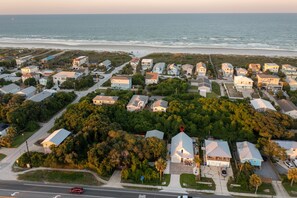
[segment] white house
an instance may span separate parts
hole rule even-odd
[[[230,150],[227,142],[226,141],[218,140],[205,140],[205,157],[206,163],[208,166],[225,167],[229,167],[230,165],[230,159],[232,158]]]
[[[294,79],[297,77],[297,67],[287,64],[283,64],[285,65],[282,65],[282,67],[281,71],[288,77],[290,77]]]
[[[242,68],[236,68],[235,71],[236,71],[236,75],[239,76],[246,76],[248,72],[246,69]]]
[[[131,67],[132,67],[135,71],[138,65],[139,65],[140,59],[135,57],[136,58],[132,58],[132,60],[130,62]]]
[[[146,134],[145,138],[155,137],[159,139],[163,140],[164,134],[164,132],[157,130],[149,130],[151,131],[147,131]]]
[[[243,76],[234,76],[234,85],[237,91],[250,90],[254,89],[253,88],[253,80],[247,77]]]
[[[59,86],[60,85],[68,79],[75,79],[75,80],[81,77],[83,74],[78,72],[64,71],[58,73],[54,75],[53,76],[53,80],[54,84]]]
[[[15,94],[17,94],[25,96],[25,98],[29,98],[33,96],[35,94],[36,90],[36,88],[32,86],[31,86],[29,87],[28,87],[24,89],[23,89],[20,91]]]
[[[64,129],[60,129],[55,131],[46,138],[41,144],[44,148],[45,152],[48,153],[50,152],[50,148],[52,145],[57,146],[58,146],[72,133],[69,131]]]
[[[163,62],[159,62],[161,63],[156,63],[154,66],[152,71],[155,73],[162,74],[164,72],[166,64]]]
[[[158,100],[154,102],[151,106],[152,111],[155,112],[166,112],[166,111],[168,107],[168,102],[164,100]]]
[[[296,159],[297,157],[297,143],[296,141],[280,140],[274,140],[278,145],[286,150],[286,154],[288,158],[292,160],[292,159]]]
[[[0,92],[4,94],[8,94],[9,93],[14,94],[18,92],[19,90],[20,92],[20,87],[17,85],[13,83],[2,87],[1,89],[0,87]]]
[[[5,136],[7,134],[7,130],[9,126],[8,124],[0,123],[0,137],[3,136]]]
[[[21,72],[24,76],[24,74],[34,73],[38,73],[39,72],[39,68],[40,67],[36,66],[30,65],[32,66],[29,66],[21,68]]]
[[[119,97],[115,96],[104,96],[98,95],[94,98],[93,99],[93,104],[97,105],[110,104],[115,104],[117,101]]]
[[[199,76],[206,76],[207,69],[206,65],[202,62],[200,62],[196,64],[196,69],[195,74]]]
[[[89,62],[89,58],[86,56],[80,56],[78,57],[74,59],[73,58],[72,67],[74,69],[80,69],[83,64],[88,64]]]
[[[297,89],[297,81],[294,79],[290,77],[287,77],[286,80],[287,83],[289,84],[291,92],[292,91],[296,91]]]
[[[291,101],[284,99],[280,100],[277,101],[277,102],[279,105],[281,109],[281,112],[290,116],[295,119],[297,119],[297,108]]]
[[[149,97],[148,96],[140,95],[133,95],[133,96],[130,100],[127,106],[127,110],[131,112],[136,111],[138,111],[144,109],[144,108],[148,102]]]
[[[237,148],[237,152],[240,160],[240,163],[244,164],[245,162],[249,162],[252,166],[261,167],[263,160],[263,159],[259,151],[254,144],[250,143],[250,142],[245,141],[243,142],[237,142],[236,144]]]
[[[145,84],[147,85],[152,84],[157,84],[159,80],[159,75],[158,73],[150,72],[146,72],[145,80]]]
[[[184,71],[185,75],[189,77],[192,76],[193,72],[194,66],[190,64],[184,64],[183,66],[182,64],[182,68],[181,66],[183,73]]]
[[[167,74],[170,75],[178,76],[179,74],[179,69],[178,65],[174,64],[169,64],[167,67]]]
[[[46,86],[48,81],[47,77],[43,77],[39,79],[39,84],[44,85],[42,86]]]
[[[276,111],[276,110],[270,102],[266,100],[259,98],[260,99],[255,99],[251,100],[251,104],[255,110],[260,112],[264,112],[268,110]]]
[[[147,70],[152,68],[153,66],[153,59],[142,59],[141,63],[142,69],[143,70]]]
[[[208,78],[204,77],[199,77],[197,78],[198,88],[200,95],[206,97],[207,92],[208,93],[211,93],[212,89],[212,84],[210,80]]]
[[[171,143],[171,162],[174,163],[182,163],[186,161],[188,161],[192,162],[194,158],[193,140],[185,133],[184,132],[180,132],[172,138]]]
[[[110,67],[111,69],[112,64],[110,60],[106,60],[102,62],[99,64],[99,66],[104,67],[108,70]]]
[[[223,62],[222,67],[223,76],[227,78],[233,77],[234,72],[234,68],[232,64],[228,63],[224,63]]]
[[[35,102],[40,102],[46,99],[47,98],[48,98],[53,95],[54,92],[50,90],[45,90],[37,94],[32,96],[33,97],[31,97],[27,99]]]
[[[128,76],[113,76],[111,79],[111,88],[116,89],[127,90],[132,88],[132,78]]]

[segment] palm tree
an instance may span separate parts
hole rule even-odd
[[[167,167],[167,163],[163,158],[159,158],[155,163],[155,166],[158,171],[159,171],[160,175],[160,181],[162,181],[162,176],[163,172],[166,168]]]
[[[252,174],[250,177],[249,182],[252,186],[256,188],[255,195],[257,192],[258,188],[262,183],[262,181],[260,177],[256,174]]]
[[[199,173],[196,178],[198,180],[200,180],[200,168],[202,161],[202,160],[199,155],[195,155],[194,159],[195,165],[196,163],[196,168],[198,169],[198,173]]]
[[[293,183],[296,182],[297,182],[297,168],[292,168],[294,169],[289,169],[288,172],[287,177],[290,181],[291,179],[291,186],[293,186]]]

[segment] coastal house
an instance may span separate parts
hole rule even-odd
[[[23,89],[16,93],[16,94],[24,96],[25,98],[29,98],[33,96],[35,94],[36,90],[37,89],[33,86],[29,86],[31,87],[28,87],[24,89]]]
[[[249,162],[252,166],[259,167],[261,167],[263,160],[263,159],[259,151],[254,144],[253,144],[249,142],[245,141],[243,142],[237,142],[236,144],[237,148],[237,152],[240,160],[240,163],[244,164],[245,162]]]
[[[0,137],[4,136],[8,133],[7,132],[9,125],[8,124],[0,123]]]
[[[246,69],[242,68],[235,68],[236,74],[238,76],[246,76],[248,72]]]
[[[286,150],[286,154],[288,158],[292,160],[292,159],[296,159],[297,157],[297,143],[296,141],[282,140],[274,140],[274,142],[278,144],[281,147]]]
[[[111,79],[111,88],[113,89],[117,89],[126,90],[131,89],[132,85],[132,78],[129,76],[113,76]]]
[[[196,66],[195,75],[200,76],[206,76],[207,68],[205,64],[206,63],[200,62],[196,64]]]
[[[190,64],[183,64],[185,65],[181,65],[183,66],[181,67],[183,72],[187,77],[191,77],[193,73],[194,66]]]
[[[144,70],[148,70],[152,68],[153,66],[153,59],[142,59],[141,64],[143,72]]]
[[[223,63],[222,66],[221,70],[222,68],[223,77],[230,78],[232,78],[234,73],[234,68],[232,64],[228,63]]]
[[[34,78],[37,82],[40,78],[40,74],[38,73],[26,73],[21,75],[23,76],[20,78],[22,78],[22,82],[26,82],[24,81],[31,78]]]
[[[164,132],[157,130],[149,130],[151,131],[147,131],[145,137],[146,138],[155,137],[159,139],[163,140],[164,136]]]
[[[279,65],[278,65],[275,63],[265,63],[263,66],[263,72],[269,71],[273,73],[278,73],[279,69]]]
[[[206,97],[206,94],[211,92],[212,90],[212,84],[210,80],[206,77],[200,76],[198,76],[196,80],[191,80],[191,86],[197,86],[198,88],[198,92],[199,90],[200,95]]]
[[[64,71],[58,73],[54,75],[53,76],[53,80],[54,84],[59,86],[68,79],[73,79],[75,80],[81,77],[82,77],[83,74],[78,72]]]
[[[247,77],[243,76],[234,76],[234,85],[237,91],[252,90],[253,90],[253,80]]]
[[[166,112],[166,111],[168,107],[168,102],[164,100],[158,100],[154,102],[151,106],[152,111],[155,112]]]
[[[4,94],[8,94],[9,93],[14,94],[18,92],[19,90],[20,92],[20,87],[17,85],[13,83],[2,87],[1,89],[0,87],[0,92]]]
[[[230,165],[230,159],[232,158],[230,150],[227,142],[226,141],[218,140],[205,140],[205,157],[206,165],[210,166],[223,167],[229,167]]]
[[[144,108],[148,102],[149,97],[148,96],[140,95],[133,95],[133,96],[130,100],[127,106],[127,110],[131,112],[136,111],[138,111],[144,109]]]
[[[41,142],[42,147],[43,146],[45,153],[49,153],[51,152],[50,147],[55,146],[59,146],[71,133],[71,132],[65,129],[59,129],[50,134],[45,140]]]
[[[145,79],[145,84],[148,85],[153,84],[157,84],[159,80],[159,75],[158,73],[150,72],[146,72]]]
[[[169,75],[178,76],[179,74],[179,69],[178,65],[174,64],[169,64],[167,67],[167,74]]]
[[[37,66],[30,65],[32,66],[29,66],[21,68],[21,72],[24,76],[24,74],[37,73],[39,72],[39,67]]]
[[[48,63],[48,61],[50,61],[54,59],[55,57],[56,56],[51,55],[47,57],[46,57],[42,59],[41,60],[42,65],[43,64]]]
[[[294,79],[290,77],[287,77],[286,80],[287,83],[289,84],[291,92],[292,91],[296,91],[297,89],[297,81]]]
[[[93,104],[98,105],[102,105],[104,104],[111,105],[116,103],[119,97],[117,96],[104,96],[98,95],[92,100],[93,102]]]
[[[251,63],[251,65],[250,63],[248,67],[250,71],[251,70],[254,74],[257,74],[261,69],[261,64],[259,64]]]
[[[297,67],[287,64],[283,64],[285,65],[282,65],[282,69],[280,70],[287,76],[285,77],[289,77],[295,79],[296,79],[297,75]]]
[[[73,59],[72,64],[72,68],[76,70],[80,69],[82,66],[82,65],[87,64],[89,64],[89,58],[86,56],[80,56],[78,57]]]
[[[156,63],[154,66],[152,71],[155,73],[162,74],[164,72],[166,64],[163,62],[158,62],[160,63]]]
[[[100,67],[105,67],[107,71],[108,70],[110,69],[112,65],[111,61],[107,59],[107,60],[104,61],[99,64]]]
[[[171,140],[171,162],[174,163],[181,163],[188,162],[192,163],[194,158],[193,140],[184,132],[182,130],[181,132],[174,136]]]
[[[136,58],[132,58],[132,60],[130,62],[131,67],[135,70],[136,70],[138,65],[139,65],[140,59],[135,57]]]
[[[260,99],[255,99],[251,100],[251,104],[253,108],[257,111],[262,112],[264,112],[268,110],[276,111],[276,110],[270,102],[266,100],[259,98]]]
[[[16,63],[18,67],[20,67],[24,65],[26,63],[34,57],[31,55],[27,55],[29,56],[19,57],[21,58],[16,58]]]
[[[280,83],[280,78],[274,75],[264,74],[257,74],[257,82],[258,80],[257,85],[259,87],[265,87],[267,89],[271,89],[275,91],[276,90],[281,90],[282,88],[282,83]]]
[[[297,119],[297,108],[291,101],[284,99],[280,100],[277,101],[277,102],[279,105],[281,109],[281,112],[288,115],[293,118],[296,119]]]
[[[52,90],[45,90],[37,94],[32,96],[33,97],[28,98],[28,100],[35,102],[40,102],[48,98],[54,94],[56,92]]]

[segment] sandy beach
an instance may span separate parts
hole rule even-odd
[[[188,46],[184,47],[180,46],[155,46],[136,44],[131,45],[121,44],[105,44],[86,42],[88,43],[66,43],[38,41],[18,41],[0,41],[0,47],[25,48],[41,48],[71,50],[84,50],[107,51],[112,51],[110,52],[119,51],[131,53],[138,57],[142,57],[152,53],[182,53],[205,54],[221,54],[232,55],[230,54],[239,55],[255,55],[272,56],[297,57],[297,51],[280,50],[258,49],[239,49],[231,48],[199,47],[194,47]]]

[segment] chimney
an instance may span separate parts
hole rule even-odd
[[[180,132],[184,132],[184,126],[180,126]]]

